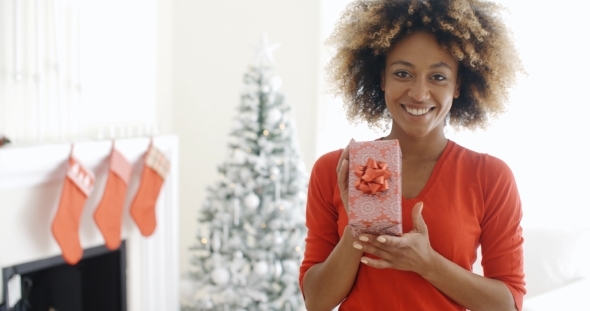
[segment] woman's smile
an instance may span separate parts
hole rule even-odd
[[[435,109],[435,107],[418,108],[414,108],[401,104],[401,105],[405,111],[409,114],[413,116],[422,116],[427,114]]]

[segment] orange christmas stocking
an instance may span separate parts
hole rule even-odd
[[[146,152],[144,165],[139,188],[134,198],[130,208],[130,212],[133,219],[139,228],[142,235],[147,237],[153,233],[156,227],[155,205],[163,182],[169,170],[170,162],[164,157],[163,153],[150,144],[148,151]]]
[[[122,214],[125,200],[125,196],[132,169],[131,164],[113,147],[109,160],[109,170],[107,182],[102,199],[95,211],[94,216],[95,221],[103,236],[105,241],[106,247],[111,250],[115,250],[119,248],[121,241]]]
[[[68,168],[57,213],[52,224],[52,232],[62,251],[63,258],[68,264],[73,265],[79,262],[83,254],[83,250],[80,244],[79,237],[79,229],[81,214],[87,198],[94,186],[94,175],[91,171],[87,169],[78,161],[70,155],[68,162]]]

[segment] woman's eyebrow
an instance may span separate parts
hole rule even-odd
[[[443,62],[439,62],[439,63],[431,65],[430,68],[431,69],[435,69],[443,67],[447,67],[447,68],[452,70],[452,68],[447,63]]]
[[[392,66],[398,64],[413,68],[415,68],[415,67],[412,63],[402,60],[398,60],[393,62],[389,65]],[[443,62],[439,62],[439,63],[434,64],[429,67],[431,69],[437,69],[443,67],[447,67],[448,69],[452,69],[447,63]]]
[[[398,60],[393,62],[389,65],[392,66],[398,64],[399,64],[409,67],[413,68],[416,67],[412,64],[406,61],[402,60]]]

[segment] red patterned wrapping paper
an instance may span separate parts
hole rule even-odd
[[[398,140],[378,140],[380,141],[357,142],[351,141],[349,145],[349,216],[349,223],[353,237],[358,237],[362,232],[376,235],[393,235],[400,236],[402,232],[401,195],[401,151]],[[372,164],[378,163],[381,167],[376,167],[376,171],[382,172],[381,168],[385,163],[386,169],[385,176],[385,185],[371,184],[367,186],[361,177],[357,176],[361,168],[366,168],[372,158]],[[365,192],[358,190],[357,186],[362,188]],[[366,185],[358,185],[362,183]]]

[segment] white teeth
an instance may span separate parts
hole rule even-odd
[[[412,115],[418,116],[423,115],[430,111],[430,109],[429,108],[419,109],[415,109],[404,106],[405,110]]]

